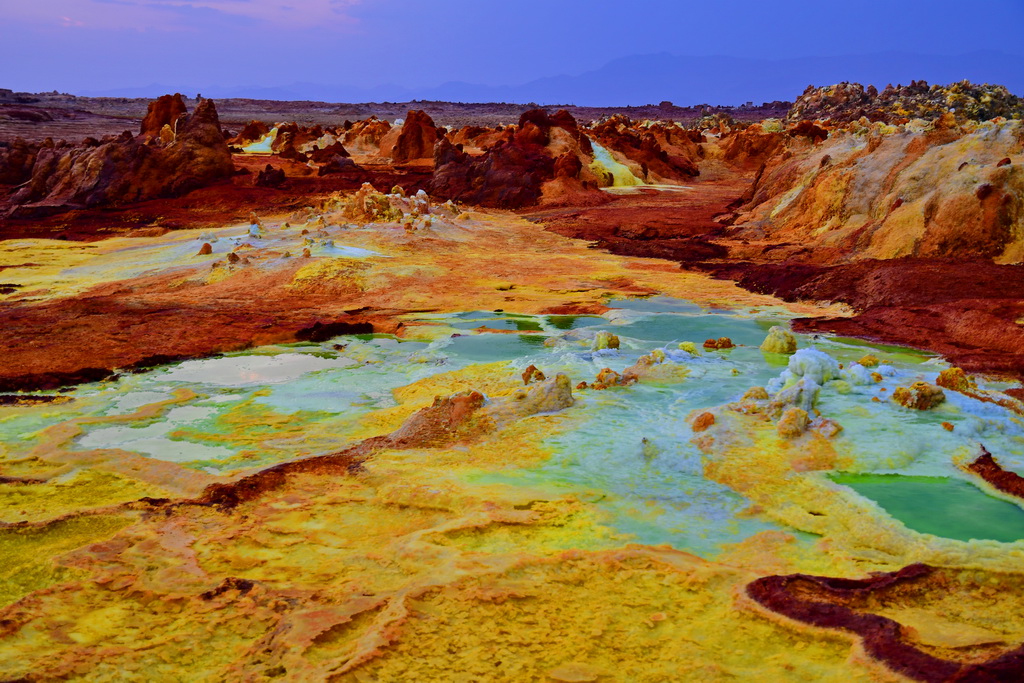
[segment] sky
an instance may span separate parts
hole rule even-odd
[[[196,87],[280,86],[299,83],[344,85],[362,89],[394,84],[416,92],[454,81],[490,86],[523,84],[541,78],[591,72],[618,58],[658,53],[678,55],[774,59],[863,55],[895,51],[947,57],[982,50],[999,50],[1010,55],[1024,55],[1024,0],[927,0],[834,2],[732,0],[728,3],[691,2],[687,0],[519,0],[500,3],[484,0],[71,0],[0,0],[0,87],[24,91],[99,92],[159,84]],[[617,83],[611,82],[608,97],[614,99]]]

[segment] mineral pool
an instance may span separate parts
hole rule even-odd
[[[605,367],[620,372],[656,348],[678,367],[678,377],[603,391],[577,391],[569,428],[548,433],[537,446],[550,456],[532,468],[513,466],[466,474],[472,482],[520,485],[576,493],[608,511],[614,529],[641,544],[666,544],[712,558],[722,547],[779,524],[745,512],[749,504],[740,494],[703,476],[703,458],[686,421],[688,414],[737,400],[751,386],[770,386],[785,369],[790,357],[758,349],[769,328],[784,319],[729,310],[704,310],[684,300],[658,298],[610,301],[611,310],[601,316],[537,316],[481,311],[409,319],[431,342],[409,341],[385,335],[342,336],[325,343],[284,344],[175,364],[78,389],[73,403],[50,410],[12,411],[0,422],[0,438],[6,442],[32,442],[57,418],[128,416],[146,405],[172,399],[174,390],[188,389],[194,396],[155,417],[86,424],[72,446],[79,450],[116,448],[221,474],[340,449],[352,425],[373,412],[397,406],[393,390],[441,373],[457,372],[480,364],[508,364],[496,373],[517,374],[530,365],[577,380],[591,380]],[[881,360],[882,381],[864,385],[842,380],[826,382],[816,405],[845,427],[834,443],[846,455],[845,470],[831,479],[880,506],[892,518],[914,530],[964,540],[977,537],[1010,542],[1024,537],[1024,513],[1018,505],[991,497],[956,467],[951,456],[981,440],[1009,467],[1024,469],[1024,431],[1018,418],[1005,409],[952,392],[937,410],[916,412],[872,396],[935,374],[945,366],[937,359],[916,351],[841,339],[800,337],[800,347],[814,348],[849,366],[869,351]],[[693,353],[680,349],[681,342],[729,336],[737,348]],[[591,349],[597,331],[611,331],[621,340],[619,349]],[[954,425],[954,431],[937,428],[943,421]],[[274,416],[265,425],[259,415]]]

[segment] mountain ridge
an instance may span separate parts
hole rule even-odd
[[[365,87],[305,82],[268,86],[167,85],[160,84],[73,93],[85,96],[130,97],[154,97],[168,92],[201,93],[206,97],[329,102],[401,102],[419,100],[453,102],[507,102],[586,106],[631,106],[670,101],[681,106],[704,104],[731,106],[794,99],[809,85],[819,86],[842,82],[857,82],[867,85],[907,84],[914,79],[943,85],[963,80],[1002,85],[1016,95],[1024,95],[1024,58],[993,50],[954,56],[931,56],[912,53],[886,52],[836,57],[811,57],[776,60],[720,56],[687,57],[665,53],[627,56],[612,60],[600,68],[575,75],[556,75],[537,79],[518,85],[489,85],[450,80],[435,86],[415,88],[393,84]]]

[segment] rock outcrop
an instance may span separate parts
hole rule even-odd
[[[40,146],[29,143],[18,137],[11,142],[0,141],[0,184],[16,185],[26,181],[31,177],[32,169]]]
[[[435,149],[435,172],[430,184],[430,193],[435,196],[487,207],[500,208],[517,208],[536,204],[540,198],[542,184],[554,177],[554,159],[544,154],[539,145],[523,145],[514,141],[499,143],[479,157],[472,157],[458,149],[446,140],[442,140]]]
[[[334,143],[325,146],[321,148],[319,145],[314,145],[308,155],[310,161],[317,163],[327,163],[332,161],[336,156],[344,158],[350,157],[350,154],[340,142],[335,141]]]
[[[516,208],[538,204],[558,204],[571,197],[573,202],[584,204],[607,201],[597,190],[597,176],[589,169],[593,159],[593,149],[589,139],[569,113],[562,110],[550,115],[545,110],[537,109],[523,113],[517,127],[508,130],[480,155],[471,155],[446,138],[436,145],[434,154],[435,170],[430,192],[437,196],[489,207]]]
[[[413,110],[408,113],[393,145],[390,149],[381,148],[381,156],[390,157],[394,163],[404,163],[421,159],[429,159],[433,157],[434,147],[444,132],[436,127],[431,117],[421,110]]]
[[[268,187],[273,188],[280,187],[286,180],[286,173],[281,169],[275,168],[268,163],[263,170],[259,171],[254,183],[257,187]]]
[[[390,123],[372,116],[368,119],[354,123],[346,122],[343,144],[350,153],[358,155],[375,155],[379,154],[382,140],[392,128]]]
[[[740,203],[731,236],[755,245],[772,243],[772,249],[757,255],[777,260],[795,258],[831,263],[846,259],[914,257],[992,258],[1002,262],[1024,261],[1024,159],[1021,142],[1022,122],[1010,121],[957,125],[950,114],[930,124],[921,121],[898,125],[854,123],[831,133],[829,139],[817,145],[805,138],[790,138],[779,141]]]
[[[213,100],[203,100],[193,113],[178,122],[174,139],[166,143],[159,138],[134,137],[128,132],[102,141],[88,140],[77,146],[45,145],[40,149],[33,166],[30,182],[13,196],[12,204],[23,205],[15,210],[29,214],[35,211],[120,204],[158,197],[178,195],[232,175],[234,169],[228,147],[221,132]]]
[[[655,183],[673,183],[684,182],[700,175],[695,161],[700,157],[700,151],[692,131],[688,131],[671,124],[640,125],[623,115],[616,115],[605,120],[592,128],[590,132],[598,142],[615,156],[619,156],[618,161],[634,168],[634,174],[646,182]],[[696,140],[702,139],[698,134]]]
[[[787,135],[780,131],[770,131],[760,124],[753,124],[740,130],[732,131],[727,135],[723,136],[719,144],[722,148],[723,160],[733,167],[750,171],[759,168],[771,157],[785,147]]]
[[[164,125],[169,126],[173,131],[179,117],[186,114],[187,110],[181,95],[177,93],[173,95],[164,95],[149,103],[147,113],[142,122],[139,134],[147,138],[159,137]]]
[[[266,123],[256,120],[252,120],[233,138],[229,142],[235,145],[244,145],[259,141],[270,132],[271,128]]]
[[[881,93],[873,86],[847,82],[823,87],[809,86],[794,103],[788,115],[790,121],[831,119],[834,123],[855,121],[863,117],[869,120],[890,123],[904,122],[916,118],[934,120],[946,113],[953,113],[958,121],[985,121],[996,117],[1019,118],[1024,114],[1024,100],[1010,93],[1005,87],[997,85],[977,85],[965,80],[945,86],[931,85],[924,81],[913,81],[907,86],[887,86]]]

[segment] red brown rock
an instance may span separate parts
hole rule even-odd
[[[178,195],[234,174],[234,168],[229,150],[221,132],[213,100],[203,100],[193,113],[178,123],[175,141],[165,146],[147,144],[142,138],[133,138],[129,134],[94,145],[86,143],[76,147],[46,147],[40,150],[33,168],[31,182],[12,197],[12,204],[28,206],[15,209],[20,212],[49,211],[60,208],[119,204],[157,197]]]
[[[239,134],[230,140],[230,143],[236,145],[244,145],[261,140],[266,135],[270,132],[270,128],[266,123],[256,120],[252,120],[245,126]]]
[[[697,433],[705,431],[715,424],[715,416],[709,412],[703,412],[696,417],[693,421],[691,428],[693,432]]]
[[[347,150],[354,154],[379,154],[381,143],[384,137],[391,129],[391,124],[386,121],[380,120],[373,116],[366,120],[357,122],[346,127],[343,143]]]
[[[272,147],[275,153],[281,158],[299,162],[305,164],[308,160],[307,156],[298,149],[299,145],[299,141],[302,136],[296,129],[295,124],[289,124],[280,129]]]
[[[394,148],[388,155],[382,150],[382,155],[391,157],[395,163],[403,163],[420,159],[428,159],[433,157],[434,147],[437,142],[443,135],[435,125],[431,117],[421,110],[412,110],[408,112]]]
[[[430,194],[443,199],[450,199],[481,206],[499,208],[516,208],[536,204],[541,196],[541,185],[554,176],[554,161],[535,145],[522,145],[515,142],[502,142],[488,150],[481,157],[470,157],[443,138],[435,148],[435,172],[430,184]]]
[[[524,385],[528,385],[532,382],[537,381],[543,381],[545,377],[544,373],[537,368],[536,366],[531,364],[526,368],[522,374]]]
[[[783,148],[787,136],[783,133],[765,131],[760,124],[754,124],[741,130],[732,133],[721,143],[725,146],[723,159],[727,162],[741,169],[752,170],[758,168]]]
[[[998,490],[1015,497],[1024,500],[1024,478],[1014,472],[1003,469],[986,448],[981,445],[981,453],[971,462],[962,468],[980,477]]]
[[[787,132],[791,137],[804,137],[816,144],[822,142],[828,138],[828,131],[813,121],[804,120],[799,122],[794,126],[790,128]]]
[[[264,169],[259,172],[253,184],[260,187],[268,187],[273,188],[280,187],[286,180],[286,175],[284,170],[267,164]]]
[[[20,138],[15,138],[12,142],[0,141],[0,184],[18,185],[28,180],[31,176],[33,166],[39,149],[38,145],[30,144]]]
[[[320,166],[317,171],[317,175],[321,176],[344,173],[361,170],[351,158],[335,155]]]
[[[695,160],[681,153],[684,149],[690,154],[698,157],[698,149],[688,133],[678,132],[662,126],[659,130],[648,129],[638,126],[624,115],[615,115],[594,127],[589,131],[601,145],[609,150],[620,154],[640,167],[640,177],[647,182],[684,182],[700,175]]]
[[[554,176],[557,178],[566,178],[577,179],[584,165],[577,156],[567,152],[555,159],[554,168]]]
[[[342,143],[337,141],[323,148],[316,145],[308,155],[309,160],[318,163],[326,163],[330,161],[336,156],[347,158],[351,156]]]
[[[188,112],[181,95],[177,93],[173,95],[164,95],[149,103],[147,113],[142,122],[139,135],[149,138],[159,137],[161,129],[166,125],[173,130],[179,118]]]
[[[711,350],[724,350],[733,348],[736,346],[729,337],[722,337],[717,339],[707,339],[703,344],[703,348]]]
[[[592,159],[593,149],[589,140],[569,113],[561,110],[552,115],[541,109],[523,112],[515,129],[498,138],[491,138],[492,144],[481,154],[473,157],[447,138],[441,140],[435,148],[435,171],[430,192],[437,196],[490,207],[515,208],[534,205],[540,202],[547,206],[564,204],[593,205],[604,203],[610,200],[594,184],[583,178],[589,164]]]
[[[521,115],[514,137],[515,141],[522,145],[534,145],[545,147],[552,143],[552,129],[558,128],[565,132],[578,146],[582,153],[592,155],[592,147],[588,138],[580,129],[574,117],[564,109],[549,115],[545,109],[534,109],[525,112]]]

